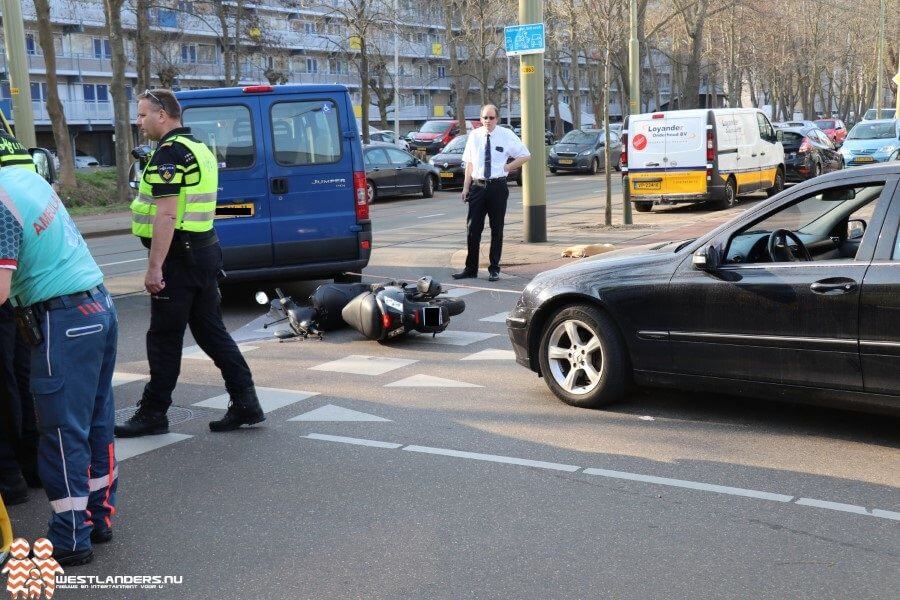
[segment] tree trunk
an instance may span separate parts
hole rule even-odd
[[[453,22],[453,12],[457,5],[456,0],[449,0],[444,7],[444,22],[447,35],[451,74],[456,92],[454,102],[455,106],[454,110],[457,121],[460,122],[460,131],[464,131],[464,125],[461,124],[465,119],[465,106],[468,94],[468,81],[466,76],[462,72],[462,65],[458,55],[458,51],[457,40],[452,28]]]
[[[47,93],[46,104],[52,127],[56,148],[57,156],[60,162],[59,184],[66,187],[74,187],[76,183],[74,168],[74,159],[71,139],[69,135],[65,113],[59,95],[56,70],[56,57],[51,28],[49,0],[34,0],[38,27],[39,41],[43,52],[47,78]]]
[[[228,87],[236,85],[234,77],[234,54],[230,39],[227,9],[223,2],[219,0],[216,7],[221,32],[220,37],[224,68],[224,85]]]
[[[367,84],[368,75],[368,66],[367,43],[365,36],[360,36],[359,64],[361,84],[361,122],[362,130],[361,132],[363,143],[368,144],[370,140],[369,137],[369,107],[371,100],[369,88]]]
[[[573,88],[571,107],[572,111],[573,125],[574,129],[580,129],[582,125],[581,118],[581,96],[580,69],[579,60],[580,50],[577,44],[573,49],[571,66],[572,70]]]
[[[111,49],[112,76],[110,90],[113,102],[114,116],[115,146],[118,198],[119,202],[128,202],[131,198],[132,194],[128,179],[131,159],[130,154],[132,147],[132,137],[129,113],[129,106],[125,91],[125,69],[127,62],[125,54],[121,17],[123,0],[104,0],[106,11],[107,28]]]
[[[135,41],[136,57],[137,85],[138,94],[151,87],[151,45],[150,41],[152,34],[150,27],[150,20],[149,16],[150,4],[150,0],[137,0],[136,7],[136,37]]]

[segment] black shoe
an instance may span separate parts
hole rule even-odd
[[[473,272],[466,270],[457,273],[453,273],[452,278],[457,280],[461,279],[472,278],[477,278],[477,272]]]
[[[499,280],[500,276],[499,272],[491,272],[489,275],[488,281],[493,282],[495,282]]]
[[[104,544],[112,541],[113,537],[113,533],[111,528],[104,525],[95,525],[91,533],[90,537],[92,544]]]
[[[155,435],[164,434],[169,432],[169,424],[165,412],[161,412],[154,410],[145,408],[146,405],[139,404],[137,410],[134,415],[127,420],[123,425],[116,425],[114,431],[115,437],[122,438],[127,438],[138,437],[148,435]]]
[[[10,506],[22,504],[28,501],[28,485],[21,473],[17,472],[3,475],[0,479],[0,496],[6,506]]]
[[[93,551],[91,547],[83,550],[62,550],[54,548],[53,552],[53,556],[61,566],[76,566],[88,564],[93,560]]]
[[[235,394],[231,394],[228,409],[224,417],[220,420],[209,422],[210,431],[217,432],[233,431],[244,425],[251,425],[263,422],[266,418],[258,400],[255,388],[251,387]]]

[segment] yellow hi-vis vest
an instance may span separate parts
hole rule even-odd
[[[132,217],[132,231],[134,235],[144,238],[153,238],[153,221],[157,211],[156,203],[152,193],[152,184],[182,184],[179,192],[175,230],[201,233],[212,229],[215,213],[218,182],[218,165],[215,157],[209,149],[202,143],[181,135],[177,135],[165,141],[182,143],[194,156],[196,163],[188,166],[176,165],[173,173],[160,173],[155,165],[146,167],[141,178],[138,190],[138,197],[131,203]]]
[[[17,139],[7,134],[0,132],[0,168],[9,166],[13,166],[25,169],[34,172],[38,172],[32,158],[26,147]]]

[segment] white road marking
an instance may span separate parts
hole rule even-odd
[[[423,374],[419,374],[391,383],[385,385],[384,387],[421,387],[444,388],[479,388],[483,386],[461,381],[452,380]]]
[[[197,345],[184,348],[182,355],[182,359],[203,360],[211,361],[212,359]],[[258,349],[258,347],[244,344],[238,344],[239,351],[243,354]]]
[[[515,353],[510,350],[488,349],[472,354],[461,359],[465,361],[484,360],[515,360]]]
[[[143,261],[147,261],[149,259],[146,257],[142,257],[144,258],[133,259],[101,264],[99,264],[98,267],[104,267],[130,263]]]
[[[602,469],[589,468],[584,470],[585,474],[670,486],[711,492],[723,494],[755,498],[780,502],[790,502],[794,496],[740,488],[654,476]]]
[[[443,294],[439,297],[454,298],[458,298],[466,296],[474,293],[480,290],[461,287],[457,287],[448,290]]]
[[[317,422],[333,422],[337,421],[344,422],[390,422],[391,420],[377,416],[329,404],[287,420],[290,421]]]
[[[402,448],[404,451],[415,452],[484,461],[524,466],[570,472],[578,471],[580,467],[572,465],[516,458],[503,456],[445,449],[411,445]]]
[[[477,332],[455,331],[451,330],[440,333],[435,336],[424,334],[411,335],[410,339],[415,341],[429,344],[459,346],[464,346],[483,341],[492,337],[497,337],[499,334]]]
[[[174,433],[167,433],[167,434],[147,436],[138,438],[116,438],[115,443],[115,453],[117,461],[122,461],[156,449],[164,447],[194,437],[189,435]]]
[[[488,322],[505,323],[508,312],[502,312],[491,316],[480,319],[478,320],[484,322]]]
[[[796,498],[795,496],[742,488],[619,471],[591,468],[585,468],[581,473],[593,476],[598,476],[715,493],[825,509],[863,516],[900,521],[900,513],[877,508],[869,509],[861,506],[806,498]],[[383,448],[401,449],[405,451],[500,463],[564,471],[574,473],[580,470],[579,466],[505,456],[413,445],[407,445],[355,438],[348,438],[314,433],[306,436],[307,438]]]
[[[356,445],[381,448],[394,449],[400,448],[402,444],[393,443],[370,440],[347,437],[322,434],[313,433],[302,437],[315,440],[330,441]]]
[[[350,355],[341,359],[324,363],[310,368],[312,370],[336,372],[374,376],[381,375],[396,369],[404,367],[419,362],[415,360],[384,357],[378,357],[362,355]]]
[[[261,407],[266,414],[292,404],[318,395],[317,393],[311,392],[272,388],[262,387],[256,387],[257,394]],[[229,401],[229,394],[223,394],[200,402],[194,403],[193,406],[216,409],[227,410]]]
[[[422,216],[417,217],[417,219],[422,219],[436,217],[445,215],[445,213],[437,213],[439,214],[435,214]]]
[[[149,375],[145,375],[120,372],[114,372],[112,380],[112,385],[113,387],[149,378]]]

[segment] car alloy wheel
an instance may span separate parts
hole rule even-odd
[[[373,203],[376,198],[376,191],[374,186],[371,181],[367,181],[367,198],[369,203]]]
[[[547,348],[553,378],[566,392],[576,395],[588,394],[600,384],[603,359],[603,354],[598,334],[582,321],[573,319],[561,322],[550,335],[550,344]]]

